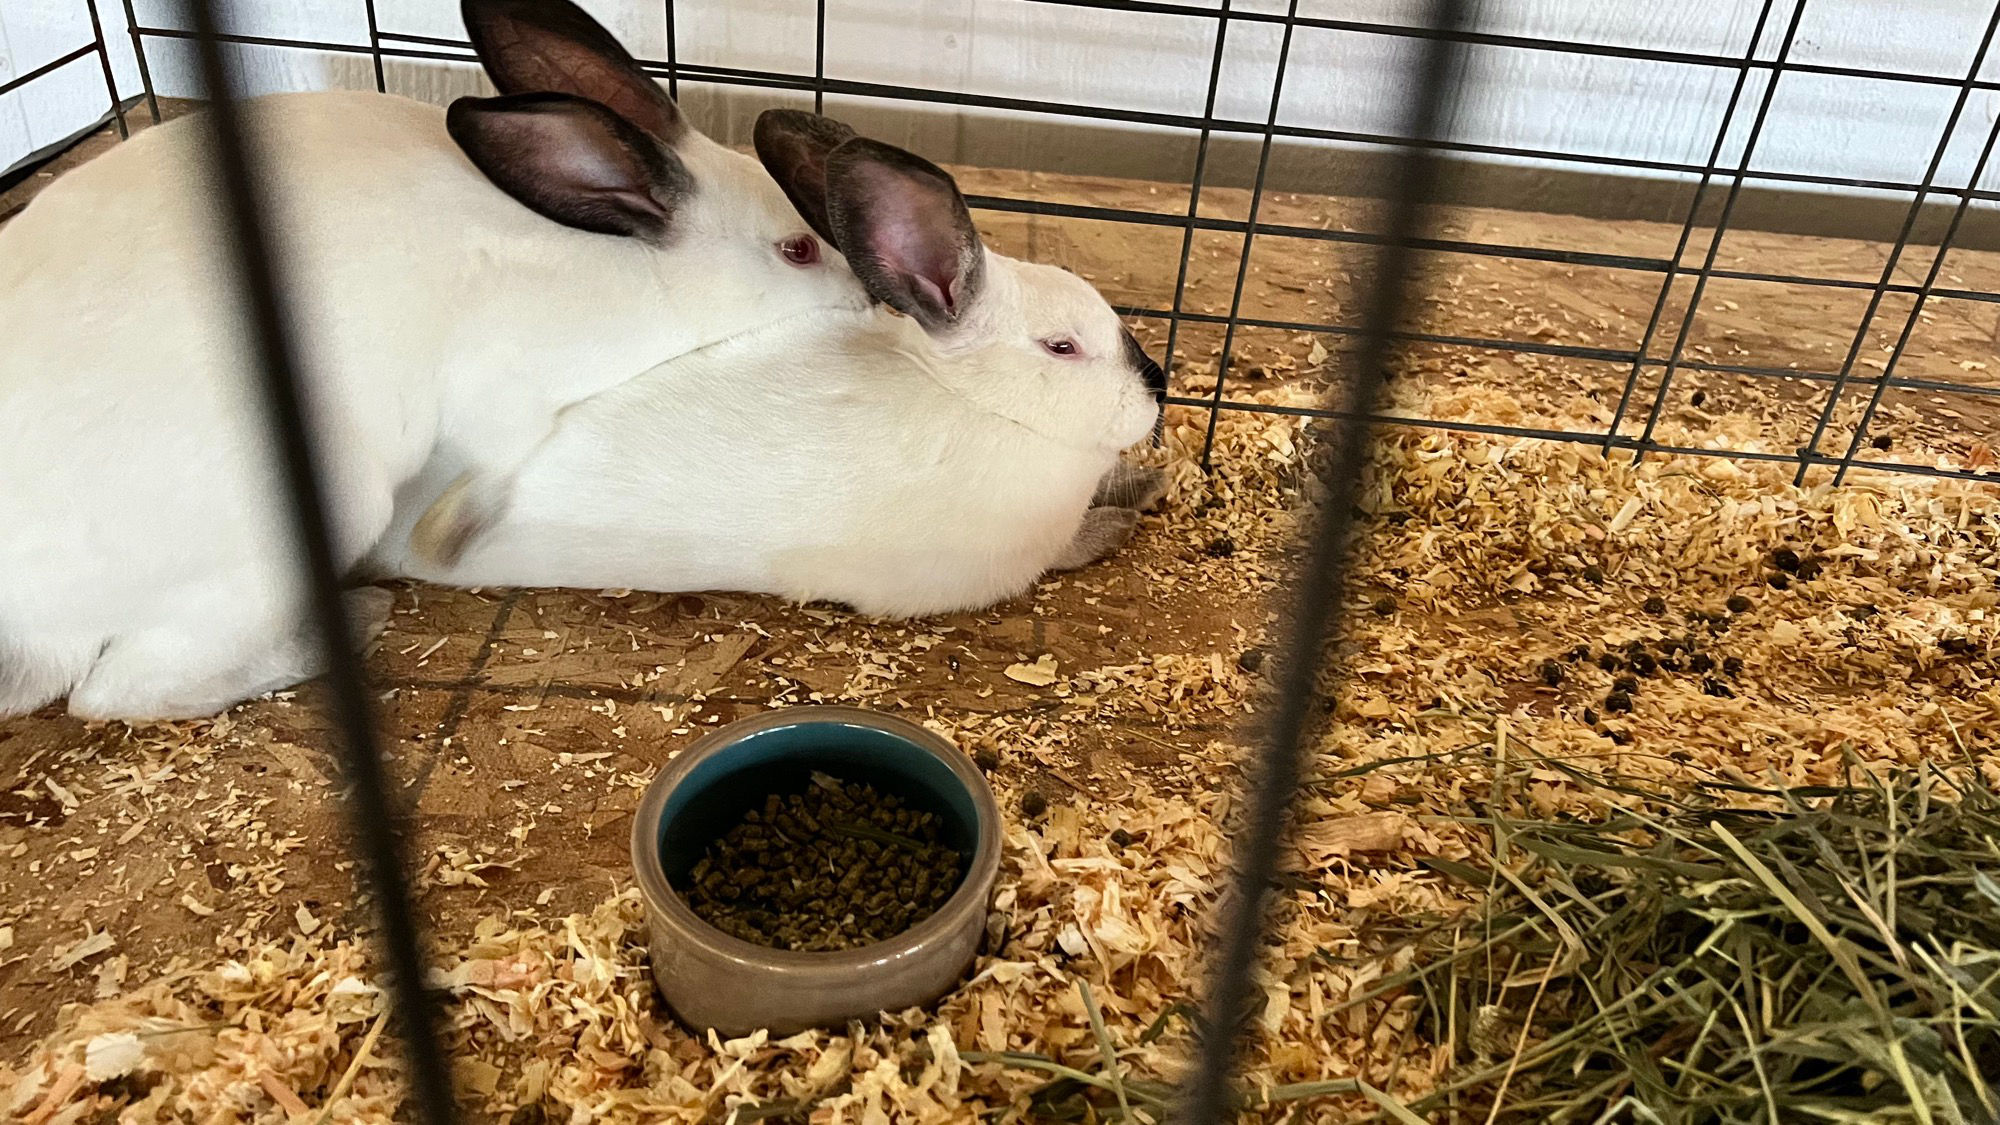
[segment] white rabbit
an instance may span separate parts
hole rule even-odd
[[[687,351],[813,307],[860,309],[870,300],[851,273],[815,237],[758,163],[700,136],[612,37],[566,0],[465,0],[468,29],[503,97],[463,99],[446,111],[370,92],[287,95],[245,103],[266,178],[340,562],[358,562],[390,524],[396,491],[437,454],[451,457],[496,489],[550,430],[558,410]],[[273,449],[216,238],[218,202],[194,122],[163,124],[64,176],[0,233],[0,717],[68,695],[70,713],[87,718],[195,718],[315,674],[317,664]],[[357,590],[354,607],[372,634],[387,616],[387,592]]]
[[[400,550],[397,531],[385,537],[380,562],[410,576],[463,585],[558,585],[680,591],[727,589],[846,603],[867,615],[907,616],[981,607],[1021,592],[1045,571],[1083,566],[1122,544],[1163,489],[1160,473],[1121,467],[1120,451],[1148,437],[1158,419],[1164,378],[1101,296],[1074,274],[985,251],[952,179],[924,160],[809,114],[771,110],[757,122],[757,151],[809,221],[838,248],[884,308],[809,313],[683,356],[566,411],[545,447],[522,469],[504,512],[453,566],[432,566]],[[406,493],[397,526],[408,526],[427,495]]]

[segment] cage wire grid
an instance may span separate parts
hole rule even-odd
[[[1325,408],[1281,406],[1229,397],[1238,331],[1251,328],[1355,340],[1364,331],[1359,323],[1276,319],[1244,306],[1243,285],[1254,242],[1263,237],[1378,247],[1384,235],[1261,221],[1271,149],[1279,141],[1330,142],[1394,151],[1415,147],[1446,155],[1544,161],[1554,166],[1677,176],[1693,184],[1672,256],[1412,236],[1409,247],[1420,251],[1658,275],[1659,287],[1644,329],[1630,347],[1400,329],[1398,341],[1609,364],[1623,370],[1610,422],[1600,431],[1377,414],[1377,422],[1404,427],[1475,432],[1591,445],[1638,460],[1657,452],[1793,464],[1799,483],[1817,466],[1842,483],[1854,468],[1971,480],[1995,478],[1978,470],[1862,457],[1884,397],[1890,390],[2000,399],[2000,386],[1900,374],[1910,339],[1933,298],[2000,305],[2000,291],[1942,284],[1944,263],[1973,204],[2000,202],[2000,190],[1981,186],[2000,127],[1997,121],[1965,186],[1938,183],[1938,174],[1973,93],[2000,91],[2000,80],[1979,77],[1996,31],[1988,19],[1971,67],[1955,76],[1810,62],[1791,57],[1810,0],[1784,5],[1764,0],[1740,52],[1715,54],[1304,15],[1293,2],[1282,11],[1244,10],[1222,0],[1214,7],[1154,0],[1017,0],[1024,3],[1177,17],[1207,25],[1212,52],[1201,115],[1178,114],[840,79],[827,74],[825,0],[815,0],[812,72],[749,69],[681,61],[675,0],[663,0],[666,59],[640,61],[678,96],[681,81],[810,93],[818,111],[829,95],[1178,130],[1196,138],[1186,209],[1168,212],[987,195],[968,196],[976,210],[1180,230],[1174,294],[1164,307],[1121,306],[1121,314],[1168,326],[1166,365],[1171,379],[1184,326],[1206,324],[1223,332],[1213,391],[1205,395],[1169,394],[1168,404],[1207,412],[1206,465],[1220,411],[1331,416]],[[1585,57],[1613,58],[1733,72],[1733,83],[1704,162],[1693,163],[1291,124],[1279,120],[1289,57],[1274,68],[1263,120],[1222,117],[1215,112],[1229,30],[1234,25],[1277,26],[1288,45],[1293,31],[1308,29]],[[1756,167],[1757,145],[1784,76],[1805,75],[1949,88],[1955,99],[1923,176],[1913,181],[1827,175]],[[1724,267],[1719,258],[1742,190],[1751,184],[1894,192],[1910,200],[1883,269],[1874,280]],[[1867,295],[1842,362],[1835,368],[1721,362],[1688,353],[1704,294],[1713,281],[1763,283]],[[1793,452],[1665,442],[1655,436],[1675,379],[1687,372],[1824,385],[1808,439]],[[388,90],[387,59],[475,63],[466,40],[400,33],[382,27],[375,0],[360,0],[368,31],[366,43],[222,33],[218,41],[243,46],[368,56],[378,90]],[[1257,141],[1257,167],[1244,220],[1201,213],[1212,139],[1223,135]],[[1241,237],[1240,261],[1226,312],[1188,308],[1189,267],[1197,232]],[[1928,202],[1949,201],[1952,215],[1921,282],[1896,278]],[[132,0],[122,0],[150,112],[159,110],[144,46],[148,40],[190,40],[193,31],[139,22]],[[1891,296],[1910,301],[1879,374],[1857,372],[1858,361]],[[113,86],[96,0],[85,0],[97,39],[0,87],[0,94],[95,54]],[[1867,393],[1859,420],[1844,446],[1827,447],[1835,413],[1853,392]],[[1765,73],[1739,159],[1723,162],[1727,139],[1743,120],[1750,77]],[[1684,261],[1705,226],[1707,243],[1698,266]],[[1671,321],[1678,324],[1665,351],[1655,347],[1660,328]],[[1720,191],[1721,215],[1710,225],[1701,219]]]
[[[816,0],[812,73],[685,63],[680,59],[675,0],[663,0],[666,59],[640,61],[677,96],[682,81],[811,93],[816,111],[833,95],[1175,129],[1196,136],[1186,209],[1174,213],[985,195],[967,197],[976,210],[1179,229],[1181,245],[1168,307],[1119,307],[1123,315],[1166,323],[1169,375],[1184,324],[1221,327],[1215,386],[1205,398],[1170,393],[1168,404],[1206,411],[1205,465],[1222,411],[1308,416],[1330,424],[1333,498],[1313,527],[1296,582],[1280,701],[1254,768],[1247,820],[1209,988],[1208,1020],[1186,1093],[1185,1120],[1211,1122],[1226,1114],[1241,1008],[1263,922],[1261,907],[1290,808],[1338,605],[1354,520],[1350,499],[1368,437],[1375,425],[1462,431],[1591,445],[1640,460],[1652,452],[1794,463],[1798,482],[1818,466],[1838,485],[1855,469],[1992,481],[1991,473],[1859,457],[1888,390],[2000,397],[2000,388],[1897,374],[1927,301],[1945,299],[2000,304],[2000,292],[1942,285],[1943,263],[1974,204],[2000,202],[2000,190],[1980,187],[2000,136],[2000,119],[1988,130],[1964,187],[1936,181],[1974,93],[2000,91],[2000,81],[1980,77],[2000,26],[2000,1],[1990,11],[1969,66],[1957,77],[1799,61],[1792,54],[1810,0],[1792,2],[1774,45],[1766,43],[1779,0],[1763,0],[1740,53],[1707,54],[1478,31],[1467,19],[1468,0],[1429,0],[1424,23],[1402,24],[1303,16],[1294,0],[1281,12],[1141,0],[1021,0],[1017,2],[1180,17],[1210,26],[1210,65],[1201,114],[1187,115],[837,79],[826,71],[827,2]],[[344,750],[357,847],[384,920],[384,962],[399,970],[395,1000],[410,1059],[416,1108],[427,1123],[453,1119],[433,997],[415,984],[423,940],[408,893],[400,827],[380,778],[373,716],[330,568],[311,440],[300,420],[292,354],[248,153],[227,96],[236,87],[222,44],[369,56],[376,89],[388,92],[388,59],[475,63],[468,41],[383,30],[374,0],[364,0],[366,44],[219,32],[212,0],[186,0],[189,28],[141,24],[131,0],[121,0],[149,113],[161,117],[146,49],[147,40],[192,40],[214,102],[220,197],[234,240],[228,250],[260,348],[261,369],[329,654],[333,707]],[[1677,64],[1734,73],[1705,161],[1689,163],[1451,140],[1444,136],[1466,49],[1477,46]],[[1660,257],[1425,236],[1421,213],[1445,156],[1486,156],[1689,177],[1694,185],[1671,256]],[[1397,329],[1417,276],[1416,251],[1532,261],[1659,275],[1645,327],[1632,347],[1602,347]],[[1949,87],[1954,101],[1920,180],[1909,182],[1758,168],[1753,161],[1781,80],[1790,73]],[[1596,361],[1624,368],[1617,405],[1603,432],[1385,415],[1375,404],[1395,349],[1415,343]],[[1895,192],[1911,198],[1875,281],[1721,267],[1719,252],[1743,189],[1752,182]],[[1837,370],[1714,362],[1688,355],[1688,341],[1710,281],[1748,281],[1867,293],[1868,302]],[[1414,83],[1398,133],[1373,133],[1286,124],[1279,120],[1295,31],[1306,28],[1415,40]],[[1793,453],[1660,443],[1654,436],[1675,377],[1687,371],[1825,384],[1809,441]],[[1261,221],[1273,148],[1280,139],[1382,147],[1393,156],[1383,232],[1331,230]],[[1359,322],[1307,322],[1258,317],[1246,308],[1245,284],[1257,238],[1288,238],[1368,247],[1378,268]],[[1284,406],[1226,398],[1238,330],[1250,327],[1354,339],[1339,400],[1320,407]],[[1216,115],[1231,25],[1277,25],[1282,38],[1261,122]],[[1201,201],[1213,140],[1222,134],[1257,140],[1256,170],[1243,220],[1202,214]],[[1242,237],[1227,314],[1187,308],[1190,263],[1198,231]],[[120,137],[129,133],[97,1],[85,0],[93,41],[1,84],[1,96],[96,56]],[[1921,282],[1896,280],[1927,201],[1951,200],[1950,217]],[[1855,371],[1885,299],[1911,298],[1879,375]],[[1844,394],[1862,389],[1868,398],[1843,450],[1823,449]],[[1737,160],[1722,159],[1757,73],[1766,74]],[[1698,266],[1684,265],[1718,181],[1725,187]],[[1677,328],[1664,355],[1654,349],[1662,326],[1677,308]],[[1659,371],[1658,384],[1642,394],[1647,372]],[[1622,432],[1627,422],[1643,418],[1637,436]]]

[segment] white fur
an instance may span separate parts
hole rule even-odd
[[[240,340],[240,310],[213,236],[218,199],[191,120],[161,125],[64,176],[0,233],[0,716],[29,709],[68,692],[73,715],[157,719],[204,715],[315,671],[302,626],[302,592],[260,393]],[[807,228],[758,164],[691,132],[675,148],[698,186],[663,247],[566,228],[534,214],[490,184],[447,137],[441,109],[374,93],[283,95],[246,104],[264,156],[309,401],[326,469],[336,550],[343,565],[357,562],[389,525],[396,491],[437,454],[479,471],[510,473],[549,432],[558,411],[675,357],[808,308],[860,309],[867,298],[835,253],[811,270],[785,263],[775,244]]]
[[[403,541],[410,524],[453,473],[443,466],[407,492],[378,562],[393,572],[459,585],[556,585],[677,591],[736,590],[846,603],[867,614],[901,617],[982,607],[1018,593],[1066,556],[1099,484],[1122,450],[1149,435],[1159,407],[1124,354],[1119,319],[1090,286],[1066,272],[987,254],[985,288],[960,328],[939,341],[890,311],[810,312],[679,358],[565,412],[551,441],[523,468],[502,519],[457,564],[440,570],[415,559]],[[1076,338],[1083,354],[1063,359],[1043,351],[1040,340],[1065,333]]]

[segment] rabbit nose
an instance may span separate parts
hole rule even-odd
[[[1165,373],[1159,364],[1145,356],[1141,369],[1142,379],[1157,401],[1163,402],[1167,393],[1167,385]]]
[[[1161,366],[1150,357],[1129,330],[1124,335],[1125,349],[1128,361],[1135,367],[1144,384],[1158,402],[1164,402],[1167,391],[1166,376]]]

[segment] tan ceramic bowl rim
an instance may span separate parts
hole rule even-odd
[[[696,741],[662,769],[641,797],[634,821],[630,849],[643,900],[685,932],[698,937],[713,951],[745,965],[793,969],[865,968],[945,936],[963,923],[959,917],[969,906],[984,915],[984,901],[998,874],[1001,844],[998,804],[978,767],[950,742],[922,726],[888,714],[853,707],[830,705],[805,705],[777,709],[723,726]],[[703,920],[673,888],[664,871],[659,844],[660,823],[668,797],[696,765],[727,752],[750,735],[777,728],[830,722],[868,727],[910,742],[937,757],[966,789],[978,821],[974,828],[976,843],[964,877],[952,895],[926,919],[888,939],[849,950],[829,952],[782,950],[749,942],[722,931]]]

